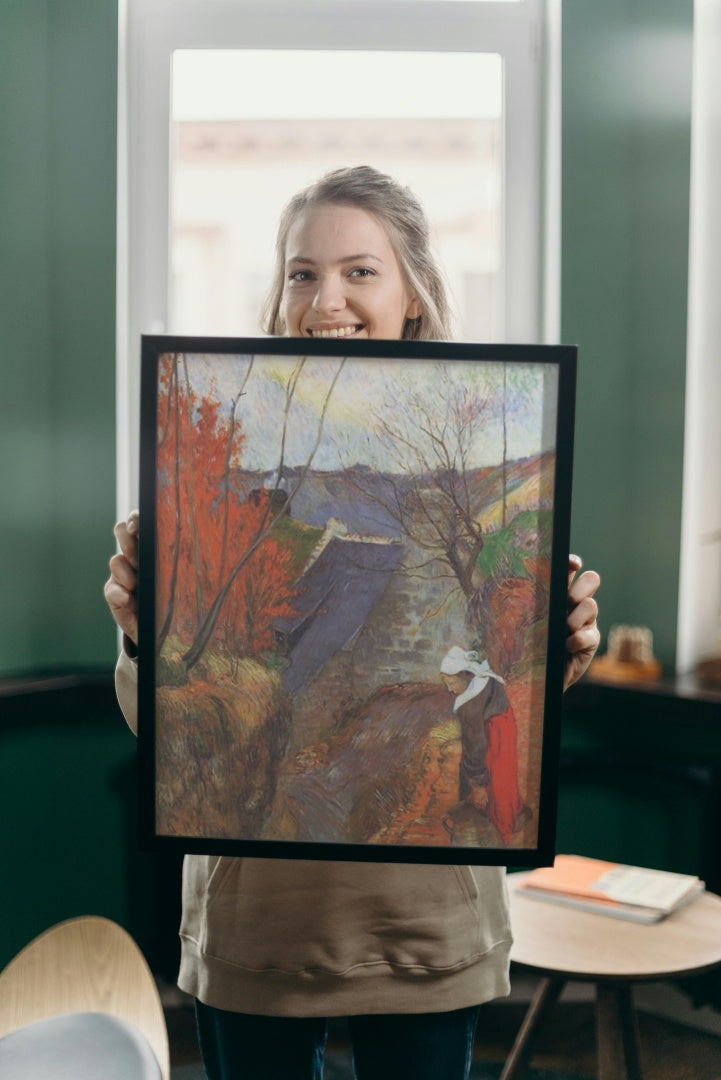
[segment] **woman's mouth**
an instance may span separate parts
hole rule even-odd
[[[330,327],[312,327],[308,328],[307,332],[311,337],[318,338],[346,338],[354,335],[364,328],[364,324],[353,324],[353,325]]]

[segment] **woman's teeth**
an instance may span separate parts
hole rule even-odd
[[[318,330],[312,329],[310,331],[311,336],[323,338],[334,338],[351,336],[357,332],[360,327],[359,325],[350,326],[327,329],[322,329]]]

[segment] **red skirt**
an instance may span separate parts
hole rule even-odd
[[[524,804],[518,784],[517,726],[513,710],[510,704],[506,711],[491,718],[487,725],[487,734],[488,744],[486,756],[486,762],[490,779],[489,788],[489,817],[500,833],[505,845],[511,841],[514,823]]]

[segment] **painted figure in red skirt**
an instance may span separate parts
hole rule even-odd
[[[453,710],[461,724],[461,753],[459,783],[460,803],[449,811],[448,819],[453,843],[482,843],[486,846],[508,845],[532,814],[520,794],[518,781],[517,734],[515,716],[505,690],[504,681],[477,653],[454,646],[446,653],[441,665],[441,676],[448,690],[455,695]]]

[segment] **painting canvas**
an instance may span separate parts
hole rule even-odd
[[[575,351],[569,348],[291,339],[188,339],[148,337],[143,342],[139,599],[141,829],[145,843],[199,852],[288,857],[531,865],[552,859],[564,647]]]

